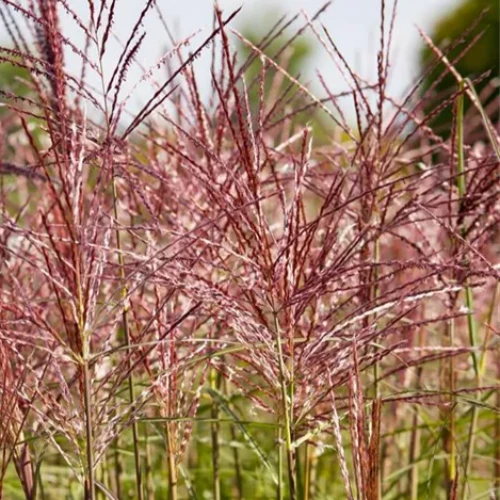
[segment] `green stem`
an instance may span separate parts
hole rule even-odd
[[[146,495],[145,495],[148,500],[154,500],[154,490],[152,473],[151,458],[151,447],[147,425],[144,429],[145,449],[145,481]]]
[[[278,473],[277,496],[277,500],[284,500],[283,475],[283,454],[282,437],[282,433],[281,422],[278,422],[277,434],[278,452]]]
[[[169,489],[169,500],[177,500],[178,496],[177,485],[178,481],[177,468],[175,454],[175,450],[173,445],[171,431],[170,427],[172,422],[167,422],[165,426],[165,432],[167,448],[168,473]]]
[[[412,427],[413,428],[411,436],[410,447],[410,500],[418,500],[419,471],[418,464],[418,457],[420,453],[420,429],[418,423],[418,409],[416,406],[413,418]]]
[[[310,496],[310,490],[311,468],[311,444],[308,442],[306,442],[305,449],[305,464],[304,481],[303,496],[304,500],[309,500]]]
[[[90,376],[88,362],[84,359],[83,366],[84,388],[85,421],[86,431],[86,448],[87,474],[85,492],[85,500],[95,500],[95,480],[93,446],[94,448],[93,436],[91,392],[90,387]]]
[[[121,237],[119,228],[117,227],[115,232],[116,236],[118,255],[118,261],[120,272],[120,279],[122,283],[122,299],[124,303],[122,314],[122,322],[124,331],[125,341],[128,350],[127,361],[127,366],[129,374],[127,379],[129,404],[130,403],[133,415],[134,409],[134,402],[135,398],[132,371],[132,363],[130,355],[131,351],[130,347],[131,343],[128,316],[128,312],[129,308],[127,304],[128,300],[128,292],[125,280],[126,279],[123,255],[121,251]],[[132,426],[133,447],[136,484],[136,488],[137,500],[143,500],[142,477],[140,463],[139,435],[137,422],[133,419]],[[113,170],[112,177],[113,211],[115,222],[118,225],[117,191],[115,179]]]
[[[232,450],[233,454],[234,467],[235,471],[235,483],[237,494],[236,498],[239,500],[243,500],[243,479],[241,471],[241,466],[240,462],[239,451],[237,447],[233,446]],[[221,377],[222,383],[222,388],[226,397],[230,398],[229,397],[228,377],[226,376]],[[230,427],[231,439],[233,443],[237,443],[237,436],[236,429],[235,425],[231,424]],[[225,367],[226,365],[222,357],[223,366]]]
[[[290,500],[296,500],[294,462],[292,442],[292,433],[290,415],[289,395],[287,385],[287,379],[285,369],[285,365],[282,342],[276,313],[274,313],[274,318],[278,356],[282,403],[282,409],[284,422],[285,442],[285,448],[287,457],[289,492]]]
[[[467,193],[465,171],[464,135],[464,97],[463,93],[465,84],[462,80],[459,86],[461,93],[458,98],[457,103],[457,130],[456,134],[457,138],[457,184],[460,206]],[[476,324],[473,315],[473,296],[471,287],[467,283],[466,290],[466,304],[468,311],[467,318],[470,344],[471,346],[471,353],[475,376],[478,376],[479,370],[477,354],[475,348],[477,344],[477,335]],[[461,226],[460,231],[465,238],[465,228]]]
[[[496,442],[494,456],[494,492],[495,498],[500,499],[500,413],[496,411],[494,421],[494,442]],[[488,316],[487,325],[487,337],[485,340],[480,363],[480,376],[483,377],[486,367],[486,348],[490,333],[493,326],[494,319],[494,315],[498,308],[497,301],[500,290],[500,284],[498,281],[495,288]],[[496,375],[498,384],[500,377],[500,359],[497,357],[496,368],[497,366],[497,371]],[[500,390],[496,390],[496,407],[500,408]],[[499,351],[497,351],[497,356]]]
[[[219,427],[218,418],[219,416],[218,405],[216,401],[212,399],[211,410],[211,416],[212,420],[211,427],[212,449],[212,461],[213,483],[213,494],[214,500],[220,500],[221,496],[220,473],[220,466],[219,459],[220,455],[219,440]],[[216,372],[212,368],[210,378],[210,383],[212,390],[217,391],[218,387]]]
[[[448,384],[450,401],[449,402],[450,406],[449,413],[449,438],[450,442],[449,459],[449,481],[450,479],[449,489],[453,488],[457,477],[456,448],[456,437],[455,433],[456,429],[455,420],[455,408],[456,404],[455,385],[455,361],[453,356],[450,356],[449,361]],[[454,319],[449,319],[449,339],[450,347],[453,347],[455,334],[455,323]]]
[[[469,476],[472,460],[474,450],[476,429],[480,411],[479,400],[478,403],[472,407],[471,424],[469,430],[467,452],[465,466],[465,480]],[[486,358],[487,344],[489,339],[490,329],[486,331],[483,348],[479,364],[479,370],[476,379],[477,386],[480,386],[483,378],[486,367]],[[494,311],[496,310],[496,305],[498,294],[499,284],[497,283],[494,292],[488,316],[487,324],[492,325]],[[464,499],[466,491],[464,487]]]
[[[500,412],[497,411],[495,415],[495,458],[495,467],[494,465],[495,473],[494,472],[495,479],[495,488],[496,498],[500,499]],[[497,379],[498,389],[496,392],[496,404],[497,408],[500,408],[500,346],[497,350]]]
[[[374,284],[372,288],[372,293],[373,303],[376,303],[379,294],[378,281],[378,264],[380,260],[380,243],[378,237],[374,243],[373,255],[375,266],[373,269],[373,278]],[[383,482],[382,478],[383,476],[383,465],[385,461],[385,454],[381,439],[380,438],[378,448],[375,453],[379,457],[380,463],[377,469],[377,475],[376,479],[377,485],[377,498],[382,498],[382,492],[381,490]],[[374,402],[378,400],[380,396],[380,390],[378,381],[379,375],[379,362],[375,361],[373,369],[374,375]],[[375,345],[375,353],[379,350]],[[375,322],[376,318],[374,318]]]
[[[410,440],[410,459],[409,457],[410,473],[409,484],[410,490],[409,495],[411,500],[418,500],[419,470],[418,458],[420,453],[421,430],[419,424],[419,405],[415,405],[412,426],[412,430]],[[423,367],[419,366],[417,370],[416,391],[421,390],[421,382]],[[424,344],[424,332],[419,328],[418,335],[418,347],[421,348]]]
[[[457,100],[457,184],[460,203],[460,207],[467,193],[465,170],[464,137],[464,93],[465,85],[462,80],[459,85],[461,93]],[[467,282],[465,293],[466,293],[467,319],[470,347],[474,371],[477,384],[480,384],[479,364],[476,350],[477,340],[477,332],[476,323],[473,314],[473,296],[471,288]],[[470,471],[474,450],[476,430],[478,419],[478,406],[474,405],[472,409],[471,423],[469,429],[465,467],[464,481],[465,481],[463,494],[466,494],[466,484]],[[465,227],[460,228],[463,237],[465,237]]]

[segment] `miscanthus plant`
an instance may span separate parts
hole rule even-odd
[[[115,41],[114,27],[125,2],[86,0],[84,13],[67,0],[0,1],[0,16],[11,41],[1,49],[0,62],[19,69],[23,93],[1,88],[0,265],[0,498],[168,499],[487,498],[497,498],[500,490],[500,364],[498,344],[499,144],[497,133],[474,90],[474,83],[458,74],[444,52],[422,33],[436,57],[429,71],[442,64],[457,78],[457,88],[428,115],[422,115],[426,100],[433,98],[433,85],[422,94],[418,80],[401,103],[387,92],[395,11],[382,4],[376,80],[366,81],[347,65],[319,13],[280,19],[257,46],[233,29],[235,15],[214,8],[213,29],[202,39],[174,39],[155,0],[145,0],[128,39]],[[316,37],[345,81],[347,90],[335,96],[320,73],[321,98],[288,72],[286,62],[295,38],[306,32]],[[140,53],[150,17],[162,20],[169,48],[152,68],[142,67]],[[446,107],[454,111],[448,140],[436,135],[427,124]],[[152,85],[151,98],[137,110],[128,105],[137,85]],[[70,50],[81,60],[81,72],[73,75],[64,63]],[[135,64],[143,73],[136,85],[127,87],[127,72]],[[105,62],[110,43],[121,43],[121,55],[111,63]],[[198,57],[213,58],[206,75],[193,70]],[[70,19],[79,36],[61,31],[61,15]],[[211,82],[208,99],[200,95],[200,77]],[[250,50],[244,60],[234,50],[240,42]],[[464,99],[475,104],[464,118]],[[278,39],[282,49],[270,54]],[[353,119],[343,115],[350,105]]]

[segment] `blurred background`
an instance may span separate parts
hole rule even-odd
[[[499,31],[500,5],[499,0],[399,0],[396,5],[390,57],[391,69],[389,73],[387,91],[395,100],[400,102],[434,57],[419,33],[419,28],[429,35],[444,52],[456,40],[464,38],[448,55],[463,77],[478,78],[487,71],[491,72],[489,77],[477,82],[478,93],[484,95],[484,106],[491,105],[498,111],[498,82],[490,78],[499,75],[500,47]],[[219,0],[218,4],[226,16],[241,7],[240,11],[230,26],[236,29],[257,44],[266,33],[281,16],[298,17],[281,39],[269,49],[269,55],[273,55],[284,40],[306,24],[306,16],[311,18],[327,4],[316,23],[316,28],[321,31],[321,25],[325,26],[348,65],[369,82],[377,81],[377,53],[380,48],[381,0],[336,0],[328,5],[324,0]],[[166,24],[176,42],[195,34],[183,54],[193,50],[210,34],[213,23],[213,0],[158,0],[157,5],[164,19],[152,8],[144,23],[147,33],[136,64],[130,66],[126,88],[134,93],[129,105],[131,110],[147,101],[155,87],[142,82],[134,89],[145,68],[152,67],[164,53],[172,47],[165,29]],[[326,95],[318,77],[322,77],[330,92],[336,94],[350,89],[330,56],[308,27],[292,45],[288,69],[319,96]],[[112,68],[123,47],[121,40],[126,40],[134,28],[134,23],[146,2],[131,0],[121,0],[114,27],[116,38],[110,41],[108,60]],[[202,96],[207,97],[211,91],[210,76],[211,53],[207,49],[195,63]],[[431,108],[456,89],[456,79],[448,73],[434,88],[435,99],[427,102]],[[437,116],[432,125],[445,135],[451,121],[451,108]],[[420,91],[425,92],[445,71],[441,64],[424,81]],[[385,4],[385,25],[388,32],[395,1],[387,0]],[[234,36],[231,44],[245,56],[249,50]],[[78,57],[70,53],[67,59],[77,75],[79,62]],[[78,33],[82,31],[71,27],[72,19],[68,17],[64,20],[66,33]],[[72,0],[73,8],[85,10],[87,2]],[[159,82],[164,78],[164,69],[154,75]],[[353,116],[353,111],[346,108],[347,116]],[[482,32],[481,38],[472,42]]]
[[[499,32],[500,2],[496,0],[398,0],[391,46],[387,93],[397,101],[401,100],[434,57],[419,33],[419,28],[429,35],[443,51],[458,38],[464,38],[447,56],[452,60],[462,54],[454,64],[463,77],[477,78],[483,76],[476,85],[479,94],[483,93],[485,106],[494,106],[493,115],[498,112],[498,79],[491,78],[499,75],[500,47]],[[140,30],[144,29],[146,34],[136,59],[128,69],[122,95],[132,94],[126,107],[132,112],[142,106],[156,90],[155,84],[165,80],[164,65],[154,71],[153,79],[141,81],[144,72],[155,66],[160,58],[172,48],[173,44],[189,37],[189,44],[182,48],[184,58],[205,40],[212,30],[214,1],[210,0],[156,0],[157,8],[150,9]],[[349,66],[369,82],[376,81],[377,55],[380,48],[381,0],[335,0],[324,9],[315,24],[319,32],[324,25]],[[282,42],[306,25],[306,16],[311,18],[326,5],[325,0],[219,0],[218,4],[226,17],[240,7],[240,11],[230,25],[256,44],[281,16],[298,16],[283,37],[272,46],[269,55],[273,55]],[[322,77],[330,92],[339,93],[349,89],[337,67],[310,29],[306,28],[303,35],[292,44],[288,67],[292,75],[296,76],[321,98],[326,94],[317,77]],[[110,76],[126,41],[135,28],[135,22],[146,4],[145,0],[118,0],[112,35],[108,42],[104,71]],[[194,63],[201,94],[206,100],[211,92],[211,51],[206,49]],[[86,45],[83,33],[68,13],[61,12],[62,31],[81,49]],[[19,70],[3,63],[0,67],[0,83],[4,88],[13,87],[15,93],[23,92],[12,78]],[[448,74],[433,89],[437,103],[457,87],[455,78]],[[75,77],[81,73],[81,58],[70,50],[66,50],[66,65]],[[68,0],[69,5],[84,19],[89,19],[88,1]],[[421,90],[425,91],[444,73],[442,65],[424,79]],[[88,70],[87,83],[98,93],[102,85],[96,74]],[[385,4],[385,25],[388,32],[395,1],[387,0]],[[440,115],[434,124],[446,128],[451,116],[449,111]],[[230,41],[243,57],[248,51],[234,35]],[[179,63],[175,55],[169,61],[174,69]],[[471,49],[465,50],[481,32]],[[26,0],[18,0],[19,4],[30,6]],[[490,71],[489,77],[484,77],[485,71]]]
[[[379,0],[335,0],[321,15],[320,20],[328,29],[332,37],[349,64],[362,76],[368,78],[375,76],[379,46],[380,4]],[[398,4],[392,49],[392,73],[390,77],[389,91],[401,96],[419,71],[419,49],[423,45],[416,26],[432,35],[437,22],[449,13],[458,4],[457,0],[400,0]],[[267,31],[281,15],[293,16],[303,11],[311,17],[326,4],[325,0],[221,0],[217,3],[226,15],[241,7],[243,7],[230,26],[256,39]],[[175,38],[181,39],[201,30],[191,41],[192,49],[210,33],[213,20],[213,0],[159,0],[157,4]],[[313,83],[316,79],[315,71],[320,70],[332,92],[342,92],[346,87],[329,56],[308,30],[299,45],[301,49],[300,70],[302,80]],[[140,52],[140,62],[147,67],[151,66],[170,45],[164,27],[155,10],[151,9],[146,22],[147,34]],[[145,2],[134,0],[120,0],[114,27],[117,38],[126,41]],[[111,40],[107,55],[110,62],[120,56],[121,44],[116,40]],[[210,54],[208,50],[195,64],[200,73],[208,71],[210,66]],[[146,85],[140,85],[135,93],[136,105],[147,98],[150,91]],[[135,63],[129,70],[129,87],[141,76],[141,70]],[[69,4],[83,15],[87,15],[86,1],[71,0]],[[74,28],[72,19],[65,16],[63,28],[78,37],[81,31]],[[208,95],[210,79],[200,79],[201,94]],[[305,24],[305,17],[301,14],[288,33]],[[68,54],[68,63],[76,68],[80,61],[72,54]],[[394,2],[390,0],[386,4],[386,16],[390,16]]]
[[[380,2],[376,0],[336,0],[321,14],[320,21],[328,30],[347,62],[363,76],[369,78],[375,76],[376,70],[380,20]],[[419,50],[421,42],[416,26],[420,27],[427,32],[432,32],[437,22],[457,4],[457,0],[399,0],[394,35],[392,60],[393,70],[390,89],[394,92],[402,94],[414,78],[418,70]],[[232,25],[247,35],[263,35],[282,14],[294,15],[303,11],[311,18],[326,2],[322,0],[220,0],[219,5],[227,13],[241,6],[243,8]],[[307,50],[302,62],[301,74],[305,80],[314,80],[314,71],[319,69],[333,92],[345,91],[345,86],[329,56],[313,37],[306,34],[302,41],[307,40]],[[212,6],[212,2],[208,0],[188,0],[173,7],[173,2],[166,1],[162,2],[171,20],[177,19],[180,31],[185,35],[193,32],[201,26],[210,26]],[[386,11],[389,16],[394,2],[388,1]],[[304,21],[304,16],[300,16],[297,25]],[[300,46],[304,51],[304,43]],[[169,9],[169,2],[173,8]]]

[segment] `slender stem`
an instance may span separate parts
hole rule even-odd
[[[294,461],[292,443],[292,435],[289,404],[289,396],[287,386],[287,381],[282,342],[276,313],[274,313],[274,318],[278,356],[282,402],[282,409],[284,422],[285,442],[285,448],[287,456],[289,491],[290,500],[295,500],[296,496],[295,487],[295,480]]]
[[[282,433],[281,422],[278,422],[277,434],[278,452],[278,475],[277,496],[277,500],[284,500],[283,475],[283,454],[282,437]]]
[[[211,410],[211,416],[212,420],[211,427],[212,449],[212,461],[213,483],[213,496],[214,500],[220,500],[221,496],[220,473],[220,468],[219,459],[220,455],[219,442],[219,427],[218,418],[219,416],[218,405],[216,401],[212,399]],[[211,369],[210,384],[213,390],[218,390],[217,375],[214,369]]]
[[[235,477],[237,493],[237,500],[243,500],[243,479],[241,471],[241,466],[239,456],[239,452],[237,447],[233,447],[233,456],[235,472]],[[236,430],[234,425],[231,425],[231,438],[233,442],[236,442],[237,437],[236,434]]]
[[[474,449],[476,429],[480,411],[479,400],[477,404],[472,406],[471,424],[469,430],[467,452],[465,464],[465,472],[464,477],[466,480],[470,472]],[[478,375],[477,373],[476,382],[479,387],[480,386],[483,378],[486,367],[486,360],[487,344],[489,339],[490,329],[486,331],[483,348],[479,362]],[[492,325],[494,311],[496,310],[499,287],[500,286],[497,282],[494,292],[488,316],[487,324]],[[466,491],[465,486],[463,493],[465,499]]]
[[[188,492],[189,498],[192,500],[197,500],[197,496],[195,491],[194,486],[188,474],[183,468],[181,464],[178,465],[178,470],[182,478]]]
[[[418,423],[418,408],[415,408],[412,424],[412,430],[410,444],[410,500],[418,500],[419,471],[418,466],[418,457],[420,453],[420,429]]]
[[[500,414],[496,411],[494,421],[494,442],[496,443],[494,455],[494,498],[500,499]],[[497,302],[500,294],[500,283],[497,282],[492,299],[488,315],[486,337],[480,363],[480,377],[483,378],[486,367],[486,348],[491,330],[493,326],[495,312],[497,312],[498,306]],[[500,359],[497,358],[496,366],[497,368],[497,385],[500,378]],[[500,390],[496,390],[496,408],[500,407]],[[500,351],[497,349],[497,356]]]
[[[147,425],[144,429],[145,449],[145,491],[146,489],[145,495],[148,500],[154,500],[154,490],[152,473],[151,460],[151,447]]]
[[[455,382],[455,360],[453,356],[450,356],[449,363],[448,383],[450,399],[449,420],[449,435],[450,445],[449,458],[450,456],[449,467],[450,488],[454,487],[456,481],[457,475],[456,450],[456,437],[455,433],[456,429],[455,414],[456,399]],[[454,319],[450,319],[449,324],[449,331],[450,347],[452,347],[454,343],[455,331],[455,323]]]
[[[500,412],[496,411],[495,414],[495,425],[494,429],[495,437],[495,459],[494,463],[495,489],[496,498],[500,498]],[[496,364],[497,368],[497,374],[496,372],[498,388],[496,391],[496,404],[497,408],[500,408],[500,347],[498,347],[496,354],[497,360]]]
[[[128,292],[125,280],[125,272],[123,255],[121,251],[121,238],[118,226],[116,229],[116,236],[118,255],[118,261],[120,272],[120,278],[122,282],[122,299],[124,303],[122,314],[122,322],[124,330],[125,342],[129,353],[131,353],[130,347],[131,343],[128,316]],[[136,482],[136,488],[137,500],[143,500],[142,477],[140,463],[139,435],[137,422],[133,419],[132,426],[132,430],[134,459]],[[132,363],[130,354],[127,357],[127,365],[129,374],[127,378],[128,392],[129,402],[132,406],[132,414],[134,409],[133,404],[135,399],[133,379],[131,367]],[[113,210],[114,218],[117,224],[118,222],[117,192],[115,179],[113,171],[112,176]]]
[[[235,473],[235,482],[237,494],[237,500],[243,500],[243,479],[241,471],[241,467],[239,455],[239,451],[237,447],[233,446],[232,450],[233,454],[234,467]],[[229,390],[227,376],[221,376],[222,388],[225,395],[229,398]],[[235,425],[231,424],[230,427],[231,439],[233,443],[237,443],[237,436],[236,429]],[[223,367],[227,366],[226,365],[223,358],[222,359]]]
[[[80,265],[80,256],[78,252],[78,245],[73,246],[76,273],[75,271],[78,306],[78,323],[76,335],[80,336],[81,345],[83,384],[83,389],[85,420],[86,444],[87,476],[85,496],[85,500],[95,500],[96,495],[95,480],[94,446],[93,431],[92,407],[91,384],[91,375],[89,361],[91,358],[91,347],[90,336],[85,329],[85,310],[83,298]]]
[[[89,366],[87,361],[84,361],[83,366],[84,388],[85,424],[86,428],[86,448],[87,470],[87,476],[85,496],[85,500],[95,500],[95,483],[94,460],[93,450],[94,444],[93,439],[92,408],[90,384],[90,379]]]
[[[459,87],[462,92],[457,99],[457,180],[458,193],[461,207],[463,201],[467,194],[465,171],[464,138],[464,97],[463,93],[465,86],[464,82],[460,81]],[[476,350],[477,340],[477,333],[476,322],[473,316],[473,296],[471,287],[467,283],[465,291],[466,295],[467,316],[467,320],[472,359],[475,377],[478,385],[480,382],[479,364]],[[472,410],[471,421],[469,429],[466,460],[465,459],[464,490],[463,494],[466,494],[466,484],[470,471],[475,442],[475,437],[478,418],[478,405],[473,405]],[[466,235],[464,226],[460,228],[463,238]]]
[[[475,437],[479,413],[479,406],[475,404],[472,407],[471,421],[469,429],[465,465],[464,481],[466,482],[470,472],[472,462],[472,458],[474,451],[475,441]],[[479,372],[476,375],[476,382],[479,386],[481,382],[481,376]],[[464,499],[466,494],[466,489],[464,484]],[[469,325],[469,332],[471,331],[471,327]],[[468,292],[469,288],[465,291]],[[468,308],[469,306],[469,300],[468,302]]]
[[[305,449],[305,459],[304,457],[305,462],[304,483],[304,497],[303,495],[304,500],[309,500],[310,496],[310,490],[311,468],[311,446],[309,442],[306,442]]]
[[[411,500],[418,500],[419,471],[418,458],[420,454],[420,448],[421,430],[419,426],[419,406],[416,404],[412,424],[412,430],[410,440],[410,455],[409,459],[410,471],[409,486],[410,490],[409,495]],[[421,390],[421,382],[423,367],[419,366],[417,369],[416,391]],[[424,334],[421,328],[418,332],[418,347],[421,348],[424,344]]]
[[[46,500],[46,497],[44,488],[42,475],[41,470],[41,463],[39,467],[40,468],[38,476],[38,489],[35,493],[37,499],[38,495],[38,491],[39,493],[39,499],[42,500]]]
[[[378,238],[374,241],[373,258],[375,265],[373,269],[373,281],[374,283],[372,287],[372,300],[376,303],[379,292],[378,282],[379,274],[379,268],[378,264],[380,260],[380,243]],[[378,449],[374,450],[380,461],[380,464],[377,463],[377,477],[375,478],[377,486],[377,491],[375,492],[378,498],[382,498],[382,491],[381,491],[383,480],[382,481],[383,473],[383,465],[385,461],[385,457],[381,453],[383,449],[381,439],[377,439],[378,445]],[[373,401],[375,402],[380,398],[378,381],[379,375],[379,362],[375,361],[373,369],[374,377],[374,397]],[[378,349],[375,345],[374,351],[377,353]],[[376,328],[376,318],[374,318],[375,326]]]
[[[175,455],[175,451],[173,443],[173,438],[172,433],[170,427],[172,424],[171,422],[167,422],[165,426],[165,432],[167,447],[168,474],[169,488],[169,500],[178,500],[178,494],[177,485],[178,481],[176,460]]]
[[[441,413],[444,424],[441,434],[442,440],[443,451],[447,458],[446,474],[444,478],[447,498],[453,498],[452,492],[455,491],[457,474],[455,434],[455,408],[456,404],[455,383],[455,359],[453,355],[444,360],[441,366],[441,382],[443,389],[443,394],[447,394],[444,407],[442,408]],[[454,346],[455,328],[455,323],[454,318],[450,318],[446,324],[444,336],[445,339],[444,343],[450,348]]]
[[[378,237],[374,243],[373,256],[373,261],[375,265],[373,269],[373,284],[371,292],[371,297],[373,301],[376,301],[379,292],[378,285],[378,264],[380,260],[380,243]],[[373,371],[374,377],[374,400],[379,399],[379,386],[378,382],[379,372],[379,365],[378,361],[374,363]],[[377,347],[375,347],[375,353],[378,351]],[[373,319],[376,320],[376,318]]]
[[[464,135],[464,95],[461,93],[457,100],[457,180],[457,184],[460,206],[467,194],[465,170]],[[471,288],[467,283],[466,290],[466,304],[468,311],[467,317],[469,336],[471,347],[471,353],[475,375],[477,377],[479,370],[477,353],[475,349],[477,342],[477,334],[476,323],[473,316],[473,296]],[[459,86],[460,89],[463,93],[464,87],[464,82],[462,81]],[[460,231],[465,238],[465,228],[461,226]]]
[[[138,500],[143,500],[142,481],[142,477],[140,465],[139,435],[137,422],[133,419],[132,426],[133,447],[134,455],[134,460],[136,480],[136,491]],[[135,399],[133,380],[131,370],[132,362],[129,355],[127,359],[128,368],[130,372],[127,383],[128,389],[129,402],[132,405]],[[124,308],[122,315],[125,334],[126,345],[130,346],[131,343],[129,333],[128,315],[127,314],[128,308]],[[135,407],[132,406],[132,414]]]
[[[468,311],[467,315],[469,336],[471,347],[471,351],[475,376],[477,377],[479,373],[479,367],[477,354],[475,348],[477,344],[477,332],[476,323],[473,316],[473,297],[471,287],[467,285],[466,290],[466,304]]]

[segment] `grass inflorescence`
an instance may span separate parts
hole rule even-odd
[[[400,101],[389,94],[390,53],[396,13],[382,2],[376,79],[367,82],[349,66],[320,17],[326,6],[316,14],[281,18],[259,42],[249,41],[233,27],[238,11],[223,14],[215,5],[212,28],[203,37],[174,38],[155,0],[144,1],[128,39],[119,41],[114,31],[120,2],[87,0],[85,15],[66,0],[0,1],[0,17],[11,41],[0,50],[0,62],[18,71],[14,91],[1,88],[0,241],[0,498],[169,499],[296,499],[497,498],[500,493],[498,308],[500,195],[498,134],[470,80],[458,74],[444,52],[422,33],[435,57],[427,73],[442,65],[458,83],[433,111],[423,114],[434,87],[422,90],[423,75]],[[294,41],[305,33],[317,38],[346,82],[347,91],[335,95],[320,73],[321,97],[286,67]],[[152,68],[143,67],[140,56],[150,16],[160,17],[170,46]],[[127,79],[134,64],[143,72],[137,85],[152,85],[150,97],[140,109],[133,109]],[[452,109],[453,121],[444,137],[428,125],[444,109]],[[61,16],[71,18],[83,46],[62,30]],[[209,71],[201,76],[193,64],[200,57],[213,58]],[[69,51],[82,62],[79,74],[69,72],[66,62]],[[106,53],[113,42],[122,49],[110,68]],[[200,78],[210,80],[208,98],[202,94]],[[474,104],[464,117],[464,99]]]

